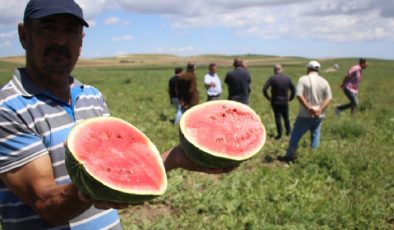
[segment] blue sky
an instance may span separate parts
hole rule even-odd
[[[258,54],[288,56],[298,56],[314,58],[341,57],[358,57],[394,59],[394,1],[390,0],[247,0],[240,1],[224,0],[204,0],[196,1],[170,0],[77,0],[91,26],[85,29],[86,35],[83,48],[82,56],[86,58],[107,57],[140,53],[161,53],[188,56],[199,54]],[[23,55],[24,51],[20,46],[17,34],[17,23],[21,21],[27,0],[10,1],[0,0],[0,57],[8,56]]]

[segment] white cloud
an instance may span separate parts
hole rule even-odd
[[[107,9],[111,9],[112,4],[107,4],[111,2],[112,1],[106,0],[75,0],[80,6],[83,10],[84,17],[89,20],[91,20],[93,19]]]
[[[111,18],[107,18],[104,22],[105,25],[111,25],[118,24],[120,23],[120,19],[117,17],[109,17]]]
[[[17,24],[17,23],[22,22],[23,18],[23,14],[25,6],[26,6],[27,0],[10,1],[8,0],[0,0],[0,27],[3,26],[15,26],[15,29]]]
[[[155,1],[137,0],[76,0],[83,9],[86,19],[92,20],[106,10],[120,8],[124,11],[160,15],[167,18],[170,22],[170,28],[186,30],[196,28],[208,28],[225,27],[240,34],[263,37],[307,37],[321,40],[338,41],[360,41],[380,39],[385,40],[394,40],[393,22],[394,18],[394,1],[390,0],[317,0],[313,1],[307,0],[245,0],[241,1],[213,0],[187,1],[179,0],[159,0]],[[0,0],[0,26],[16,26],[17,21],[21,21],[27,0],[10,1],[6,0]],[[122,25],[128,25],[131,21],[123,21],[115,16],[107,19],[105,23],[109,25],[117,24]]]
[[[0,48],[11,48],[12,47],[12,43],[9,41],[2,41],[4,42],[0,42]]]
[[[11,38],[16,37],[18,35],[17,31],[11,31],[13,32],[8,32],[0,33],[0,39]]]
[[[130,20],[126,20],[122,21],[120,18],[116,17],[112,16],[114,17],[111,17],[107,18],[104,22],[105,25],[119,25],[126,26],[130,24]]]
[[[112,41],[115,42],[130,41],[134,38],[130,35],[123,35],[125,36],[120,36],[114,37],[113,36]]]

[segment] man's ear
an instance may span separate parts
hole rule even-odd
[[[21,44],[24,49],[26,49],[27,36],[26,29],[23,23],[19,23],[18,25],[18,29],[19,39]]]

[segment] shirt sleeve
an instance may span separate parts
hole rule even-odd
[[[0,173],[4,173],[10,171],[14,169],[22,166],[48,153],[48,151],[45,146],[41,138],[32,131],[26,124],[22,122],[14,112],[8,110],[4,109],[0,109],[0,123],[2,128],[0,130]]]
[[[103,116],[110,116],[110,112],[106,103],[105,99],[101,93],[100,92],[101,98],[101,99],[103,110]]]
[[[268,93],[268,90],[272,83],[272,77],[270,77],[264,85],[263,88],[263,93],[265,97],[266,97],[269,101],[270,97]]]

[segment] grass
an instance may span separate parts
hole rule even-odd
[[[169,188],[165,195],[143,206],[135,207],[120,211],[124,229],[304,229],[392,229],[394,225],[394,109],[392,105],[394,98],[394,79],[390,76],[394,71],[394,61],[370,60],[370,67],[365,71],[360,91],[360,109],[356,116],[352,118],[346,111],[336,118],[332,104],[323,123],[321,146],[316,152],[309,149],[309,137],[305,136],[300,143],[299,152],[299,161],[286,167],[273,159],[285,153],[288,140],[276,141],[272,138],[268,138],[263,150],[255,157],[244,163],[235,171],[222,175],[208,175],[180,170],[169,171]],[[112,115],[125,119],[139,128],[156,144],[160,151],[165,151],[178,143],[178,128],[171,125],[170,121],[175,115],[174,109],[170,106],[167,91],[168,78],[173,74],[173,66],[164,65],[132,67],[78,67],[73,74],[83,82],[96,86],[104,94]],[[276,135],[273,114],[269,105],[261,93],[262,86],[272,72],[269,62],[263,63],[251,62],[252,85],[251,106],[260,116],[265,125],[270,136]],[[337,72],[321,73],[331,84],[334,97],[333,106],[347,101],[339,86],[347,68],[357,61],[356,59],[321,60],[323,69],[339,62],[341,69]],[[300,59],[293,59],[283,66],[295,84],[299,76],[305,74],[305,63]],[[10,77],[15,66],[0,61],[0,84],[5,83]],[[207,100],[201,83],[207,67],[199,65],[197,71],[201,102]],[[298,102],[294,101],[290,104],[291,119],[293,122],[298,110]],[[230,66],[219,66],[219,76],[223,79]],[[227,96],[225,84],[223,99]]]

